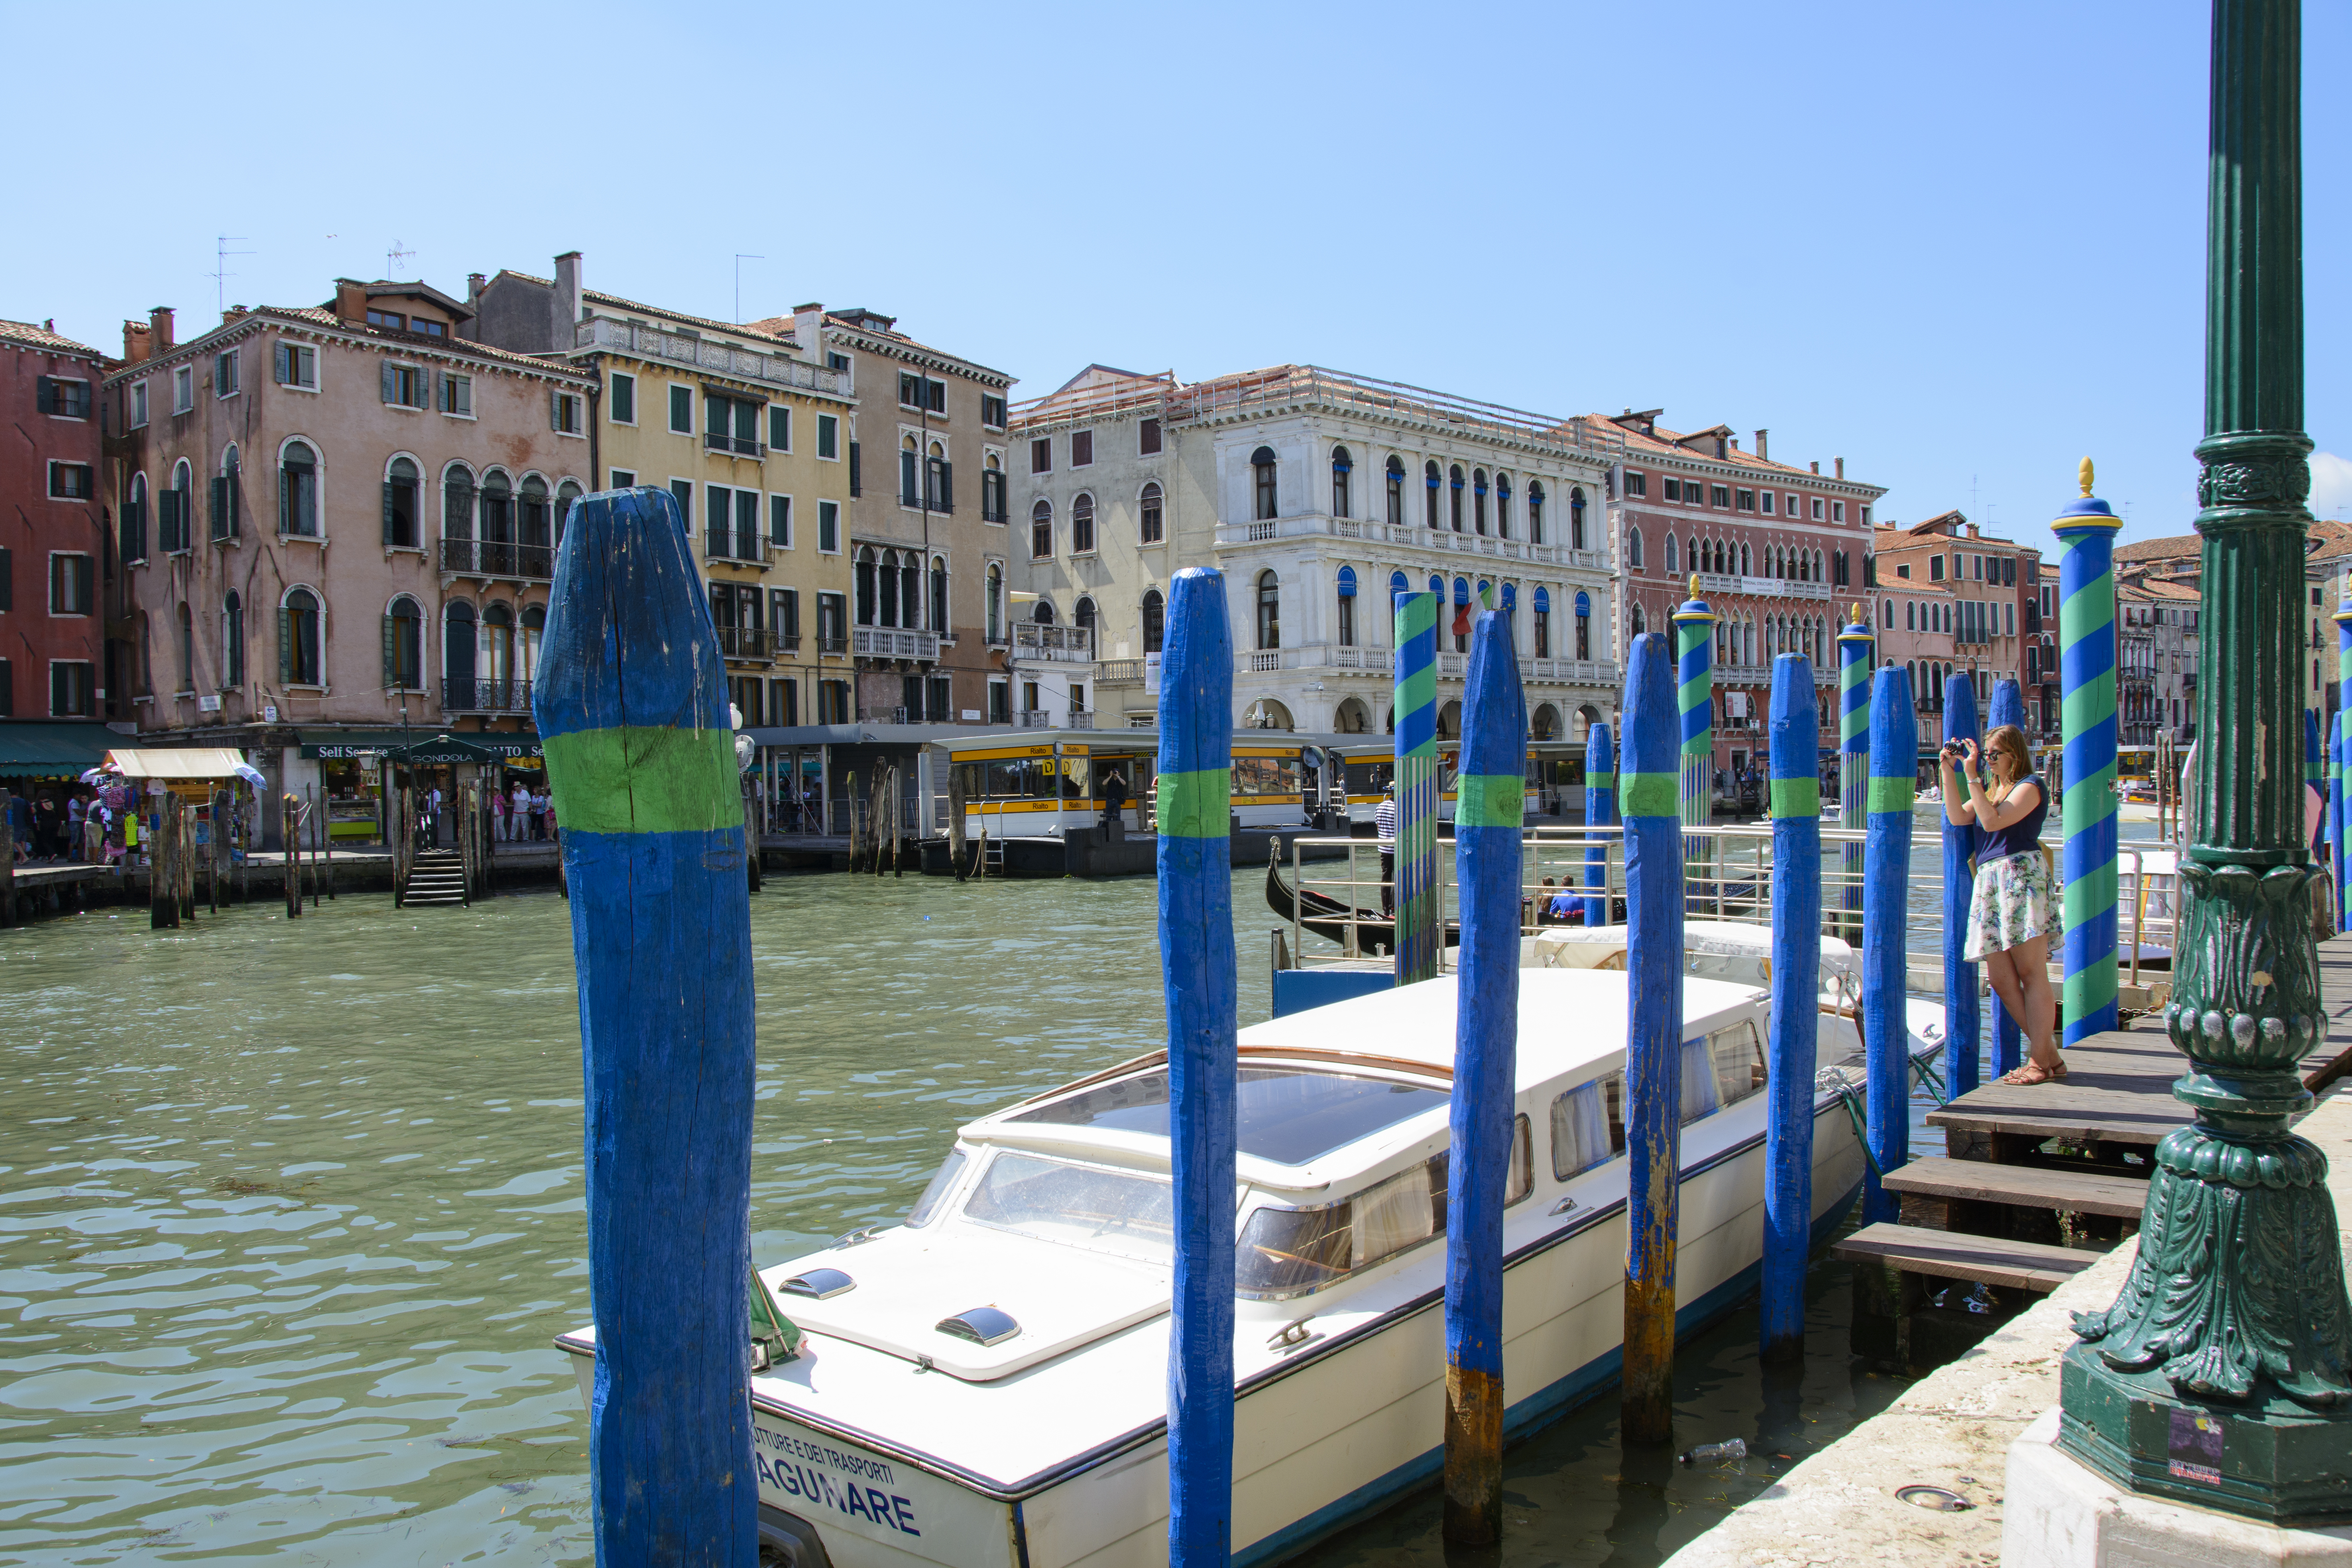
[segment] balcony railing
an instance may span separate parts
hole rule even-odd
[[[1534,684],[1554,684],[1616,688],[1621,684],[1618,668],[1613,662],[1554,658],[1533,658],[1524,666],[1526,681]]]
[[[440,545],[441,570],[449,574],[489,579],[525,581],[551,581],[554,551],[551,545],[488,541],[444,539]]]
[[[713,527],[706,530],[706,554],[712,560],[731,561],[751,565],[763,566],[768,565],[764,542],[758,532]]]
[[[723,626],[716,627],[723,658],[740,661],[772,662],[776,652],[772,635],[766,628]]]
[[[1834,592],[1828,584],[1781,578],[1701,573],[1696,575],[1700,593],[1823,601],[1832,598]]]
[[[849,652],[849,640],[846,637],[838,635],[820,635],[817,640],[817,650],[821,656],[844,657]]]
[[[1310,537],[1358,540],[1442,552],[1605,572],[1609,568],[1607,552],[1549,543],[1537,544],[1517,539],[1432,529],[1413,524],[1394,525],[1370,520],[1310,513],[1268,520],[1222,522],[1217,525],[1216,547],[1223,551]]]
[[[530,712],[531,706],[531,683],[526,680],[445,678],[442,682],[442,706],[444,712],[461,713],[481,712],[486,713]]]
[[[851,373],[833,370],[780,354],[755,352],[645,324],[596,318],[575,324],[575,348],[610,348],[781,386],[845,397],[853,395]]]
[[[754,437],[735,437],[719,430],[707,430],[704,437],[705,451],[756,458],[765,458],[768,448]]]
[[[1143,682],[1144,661],[1139,658],[1101,660],[1096,678],[1097,686],[1118,687],[1139,686]]]
[[[935,661],[939,658],[940,634],[927,631],[882,627],[858,627],[853,630],[851,650],[856,657]]]
[[[1066,727],[1075,730],[1090,730],[1095,728],[1095,713],[1091,710],[1074,708],[1068,710]]]
[[[1046,729],[1052,727],[1052,716],[1049,710],[1040,709],[1020,710],[1014,716],[1014,726],[1021,729]]]
[[[1016,660],[1092,663],[1094,655],[1093,633],[1089,628],[1022,622],[1014,624],[1011,658]]]

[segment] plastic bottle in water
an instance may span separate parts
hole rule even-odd
[[[1685,1466],[1740,1460],[1747,1457],[1747,1447],[1743,1439],[1735,1437],[1726,1441],[1698,1446],[1680,1456],[1679,1462]]]

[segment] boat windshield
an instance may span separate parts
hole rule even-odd
[[[1166,1265],[1172,1259],[1171,1188],[1168,1182],[1011,1152],[1000,1152],[985,1168],[963,1208],[966,1217],[1042,1238]]]
[[[1448,1106],[1450,1094],[1444,1088],[1289,1067],[1244,1067],[1238,1074],[1238,1146],[1241,1152],[1279,1164],[1298,1166],[1423,1112]],[[1086,1127],[1168,1136],[1170,1081],[1165,1068],[1102,1084],[1009,1118],[1013,1122]]]

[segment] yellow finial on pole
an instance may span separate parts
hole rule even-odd
[[[2093,459],[2085,455],[2080,461],[2078,474],[2082,497],[2088,498],[2094,494],[2095,472]]]
[[[1858,601],[1852,604],[1850,624],[1860,624],[1863,612],[1863,605]]]
[[[1699,597],[1700,590],[1698,574],[1694,574],[1689,576],[1688,590],[1690,597],[1695,600]]]

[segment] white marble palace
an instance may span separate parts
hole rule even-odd
[[[1470,613],[1485,596],[1511,612],[1535,735],[1572,738],[1615,710],[1620,687],[1605,495],[1624,435],[1607,421],[1562,420],[1312,366],[1288,365],[1194,383],[1092,365],[1052,394],[1013,408],[1009,534],[1002,574],[991,566],[990,637],[1007,645],[1013,716],[1025,724],[1150,724],[1157,708],[1146,660],[1160,649],[1168,580],[1181,567],[1215,564],[1225,571],[1234,650],[1236,724],[1323,732],[1386,732],[1391,689],[1391,593],[1408,586],[1440,594],[1440,732],[1458,735]]]

